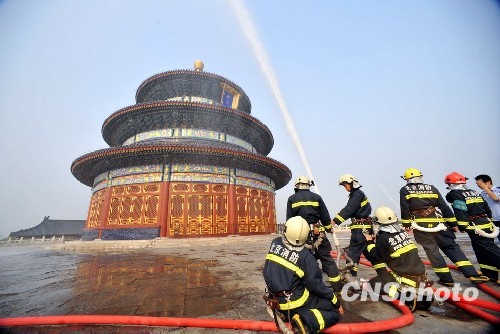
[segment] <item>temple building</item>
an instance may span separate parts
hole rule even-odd
[[[84,220],[57,220],[52,219],[48,216],[45,216],[42,222],[36,226],[31,228],[25,229],[10,233],[9,237],[15,239],[24,238],[28,239],[33,238],[39,239],[44,238],[59,238],[63,237],[67,240],[72,240],[81,239],[86,221]]]
[[[76,179],[91,188],[92,195],[82,240],[109,240],[198,237],[263,234],[274,233],[276,228],[275,191],[285,186],[291,180],[291,171],[284,164],[267,157],[275,143],[269,128],[252,116],[250,99],[238,85],[221,76],[203,71],[204,64],[196,60],[194,70],[178,70],[159,73],[145,80],[136,91],[136,104],[116,111],[105,120],[102,126],[102,137],[110,147],[83,155],[72,163],[71,170]]]

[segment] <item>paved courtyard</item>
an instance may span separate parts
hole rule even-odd
[[[0,247],[0,259],[3,270],[0,276],[0,317],[95,314],[156,316],[161,317],[193,317],[271,321],[263,302],[264,282],[261,272],[270,241],[277,235],[260,236],[231,236],[226,238],[170,239],[147,241],[119,241],[69,242],[54,244],[49,247],[31,246]],[[487,333],[496,331],[491,325],[446,303],[442,305],[435,303],[430,311],[418,311],[414,313],[415,321],[412,325],[392,331],[391,333]],[[5,330],[9,333],[78,333],[210,333],[229,333],[235,330],[195,328],[88,326],[72,326],[68,327],[12,327]],[[395,317],[400,313],[392,306],[384,302],[343,302],[347,313],[341,322],[366,322]],[[459,236],[460,244],[472,262],[477,263],[467,238]],[[372,268],[361,266],[359,276],[370,278],[376,273]],[[338,233],[342,246],[348,246],[349,231]],[[459,273],[453,273],[455,280],[467,286],[473,286]],[[498,302],[481,291],[480,298]],[[437,277],[432,273],[430,277],[437,281]],[[425,258],[423,251],[419,246],[420,254]],[[248,333],[253,331],[238,331]]]

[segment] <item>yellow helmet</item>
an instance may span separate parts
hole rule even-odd
[[[415,168],[410,168],[406,170],[403,176],[400,177],[404,179],[404,180],[408,180],[415,177],[423,177],[422,173],[417,169]]]
[[[376,222],[382,225],[386,224],[386,225],[394,223],[398,221],[397,215],[395,214],[393,210],[388,207],[383,206],[379,206],[375,211],[375,218]]]
[[[350,183],[357,182],[357,181],[356,177],[350,174],[344,174],[340,177],[339,181],[339,185],[342,185],[344,183]]]
[[[303,246],[307,240],[310,232],[310,228],[308,224],[305,219],[300,216],[296,216],[287,220],[284,227],[283,234],[286,239],[290,244],[291,246],[298,247]]]
[[[309,189],[311,185],[314,185],[314,181],[308,179],[308,178],[304,176],[300,176],[296,179],[295,184],[295,188],[298,189]]]

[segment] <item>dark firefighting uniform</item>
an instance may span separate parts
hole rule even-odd
[[[440,223],[447,223],[448,229],[444,231],[434,232],[425,232],[413,229],[414,236],[417,243],[422,245],[431,264],[440,281],[446,283],[452,283],[453,279],[445,260],[438,250],[440,249],[450,258],[466,277],[479,276],[476,270],[455,241],[456,236],[450,227],[457,227],[457,222],[452,210],[448,206],[438,190],[434,186],[417,182],[416,184],[408,184],[400,189],[400,194],[401,220],[404,227],[411,227],[411,223],[414,222],[420,226],[428,228],[436,227]],[[441,211],[442,216],[435,210],[436,206]]]
[[[491,210],[487,204],[477,192],[469,189],[470,190],[451,190],[446,196],[446,200],[451,203],[456,217],[458,221],[458,227],[460,231],[467,232],[471,240],[471,244],[483,274],[487,276],[490,280],[497,281],[500,268],[500,248],[495,244],[494,239],[481,236],[476,233],[474,227],[489,233],[493,232],[494,225],[491,220]]]
[[[322,273],[318,266],[317,261],[308,249],[304,248],[298,251],[288,248],[284,245],[282,236],[273,240],[267,255],[263,271],[264,278],[270,297],[279,300],[279,312],[289,321],[295,314],[299,314],[310,330],[315,333],[336,324],[339,320],[339,310],[340,304],[333,290],[322,282]]]
[[[372,240],[367,241],[367,249],[372,258],[372,264],[378,275],[370,280],[370,284],[374,287],[374,283],[379,282],[383,284],[391,283],[389,291],[384,291],[391,297],[395,297],[401,286],[409,286],[416,289],[420,287],[420,283],[426,283],[425,267],[418,254],[418,250],[411,238],[405,231],[391,233],[379,230],[375,242]],[[417,299],[415,294],[415,299],[409,303],[409,307],[413,312],[417,307]],[[430,303],[422,304],[422,308],[428,308]],[[387,268],[392,270],[390,273]]]
[[[357,276],[357,263],[358,265],[362,252],[370,262],[370,256],[366,249],[366,239],[363,234],[363,230],[367,230],[371,235],[373,232],[372,223],[369,217],[371,213],[371,206],[367,197],[359,188],[354,188],[350,191],[348,202],[344,208],[334,217],[333,221],[338,225],[344,222],[348,219],[351,219],[351,226],[350,224],[351,234],[350,243],[348,247],[347,255],[351,258],[356,265],[351,272],[352,276]]]
[[[319,233],[323,233],[324,237],[314,253],[315,258],[320,260],[323,272],[327,275],[329,281],[333,289],[337,292],[341,291],[342,287],[341,277],[335,261],[331,255],[332,247],[330,242],[326,237],[325,232],[332,233],[331,219],[327,208],[320,195],[305,189],[296,189],[296,192],[288,198],[286,218],[287,220],[295,216],[300,216],[306,220],[309,225],[318,225]],[[313,243],[318,240],[319,235],[313,234]]]

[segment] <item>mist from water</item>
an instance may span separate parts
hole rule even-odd
[[[270,59],[263,45],[260,41],[257,30],[243,1],[237,0],[228,0],[233,9],[244,32],[244,34],[251,46],[252,51],[260,66],[261,71],[268,82],[272,91],[274,97],[279,107],[282,114],[288,131],[292,139],[294,145],[298,153],[308,176],[312,180],[314,180],[313,174],[307,159],[305,151],[301,143],[299,136],[292,119],[288,111],[275,74],[272,68]],[[316,193],[320,194],[319,187],[315,186]]]
[[[391,195],[389,192],[382,183],[379,183],[378,185],[389,199],[394,206],[394,209],[392,210],[397,210],[401,207],[399,205]]]

